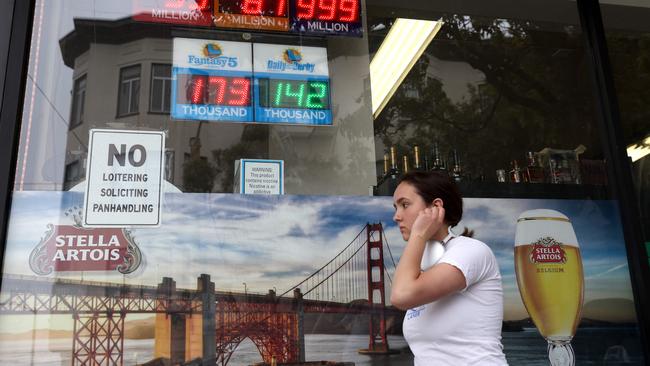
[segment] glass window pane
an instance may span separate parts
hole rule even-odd
[[[158,112],[163,111],[163,90],[164,80],[154,79],[152,83],[151,100],[151,107],[152,111]]]
[[[71,111],[71,115],[70,128],[74,127],[83,121],[86,87],[86,75],[76,80],[74,85],[72,106]]]
[[[130,113],[129,112],[129,107],[131,92],[130,83],[121,83],[120,85],[119,104],[119,108],[118,115],[122,115]]]
[[[129,113],[136,113],[138,110],[139,102],[140,84],[139,80],[135,80],[131,82],[130,81],[129,87],[130,85],[130,106]]]
[[[163,98],[162,102],[164,107],[163,106],[163,111],[168,112],[170,111],[171,91],[171,80],[164,80],[163,83]]]
[[[647,120],[650,116],[650,108],[648,104],[650,81],[650,32],[647,28],[644,19],[650,12],[648,5],[640,3],[633,6],[626,4],[612,4],[604,3],[602,7],[602,11],[613,78],[619,106],[624,145],[630,158],[638,206],[640,213],[645,245],[648,249],[648,257],[650,258],[650,193],[650,125]]]
[[[35,0],[21,117],[16,115],[21,131],[4,248],[0,302],[0,364],[127,364],[303,364],[412,365],[416,355],[425,365],[481,363],[519,365],[549,364],[548,342],[571,341],[577,364],[644,364],[634,297],[618,201],[604,157],[589,63],[575,2],[469,0],[460,2],[412,1],[399,4],[383,1],[143,1]],[[418,169],[455,183],[463,196],[461,216],[451,199],[442,200],[451,232],[468,236],[437,244],[448,232],[443,226],[423,245],[427,252],[409,264],[414,274],[435,264],[437,247],[451,263],[459,242],[470,245],[456,263],[489,269],[492,299],[459,317],[436,311],[442,302],[425,302],[410,307],[390,299],[397,265],[403,258],[411,228],[393,196],[404,173]],[[610,38],[623,107],[628,143],[644,138],[645,31]],[[434,335],[425,342],[449,349],[446,338],[471,342],[478,333],[489,332],[488,341],[463,347],[449,362],[421,355],[407,333],[421,325]],[[470,299],[486,280],[472,275],[482,270],[461,272],[469,288],[441,300]],[[445,192],[437,191],[429,198],[409,189],[414,196],[410,219]],[[476,353],[494,355],[494,363],[466,359]],[[492,351],[476,351],[488,343]]]
[[[152,64],[152,70],[151,101],[151,112],[169,112],[171,89],[171,65]]]
[[[127,67],[120,69],[120,87],[118,116],[136,113],[138,112],[139,98],[139,86],[140,68],[139,64],[134,66]]]

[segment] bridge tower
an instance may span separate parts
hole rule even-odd
[[[74,319],[73,344],[72,355],[72,366],[79,366],[91,365],[104,366],[119,366],[123,365],[124,321],[125,316],[124,312],[103,314],[98,312],[87,314],[80,314],[75,312],[73,315]]]
[[[383,232],[381,223],[372,224],[368,223],[366,226],[367,240],[367,262],[368,298],[371,309],[369,325],[369,344],[368,349],[358,351],[364,354],[385,354],[390,353],[386,332],[386,325],[385,308],[386,304],[385,297],[384,272],[383,247]]]

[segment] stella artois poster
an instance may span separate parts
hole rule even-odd
[[[384,294],[390,293],[391,280],[405,244],[393,219],[392,197],[339,196],[248,196],[235,194],[165,193],[162,210],[166,220],[157,228],[81,228],[78,208],[83,204],[83,192],[15,192],[5,248],[4,276],[0,303],[0,337],[11,338],[14,342],[0,342],[0,364],[70,365],[82,341],[85,315],[75,316],[64,307],[76,304],[90,307],[123,306],[121,312],[88,314],[88,322],[98,325],[111,320],[111,329],[122,329],[123,347],[110,352],[121,355],[124,365],[144,364],[155,359],[179,360],[177,364],[204,356],[202,350],[213,350],[215,357],[229,357],[228,365],[252,365],[274,359],[278,365],[283,359],[264,353],[263,337],[256,337],[251,314],[261,314],[273,304],[282,315],[272,329],[299,329],[296,333],[278,333],[274,344],[288,358],[303,354],[306,361],[333,362],[334,365],[413,365],[413,356],[400,331],[404,314],[390,305],[389,296],[385,297],[383,322],[368,309],[368,265],[380,266],[373,251],[373,262],[367,262],[367,244],[382,248]],[[462,232],[464,226],[474,231],[474,237],[488,244],[499,262],[503,286],[504,320],[502,325],[502,342],[509,365],[549,365],[549,357],[573,357],[576,365],[643,365],[638,329],[620,217],[615,200],[464,199],[464,219],[454,230]],[[384,324],[386,356],[376,357],[358,351],[369,348],[370,324]],[[205,319],[223,319],[211,329],[221,329],[219,334],[202,331]],[[242,338],[236,346],[227,340],[235,325]],[[203,337],[213,336],[218,347],[202,348]],[[288,337],[302,343],[278,347]],[[214,296],[211,306],[203,308],[201,302]],[[302,318],[295,317],[297,304],[302,304]],[[235,313],[249,306],[251,313]],[[379,272],[369,278],[379,281]],[[29,308],[38,299],[36,311]]]

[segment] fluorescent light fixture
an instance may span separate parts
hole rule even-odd
[[[650,153],[650,135],[642,141],[636,144],[631,145],[627,147],[627,154],[632,160],[634,162],[644,157]]]
[[[397,18],[370,64],[370,74],[373,118],[376,118],[391,98],[403,80],[420,57],[441,27],[443,23],[438,21],[431,21]]]

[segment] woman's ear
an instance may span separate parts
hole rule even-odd
[[[436,207],[443,207],[444,209],[444,203],[442,199],[438,198],[437,198],[432,201],[432,205]]]

